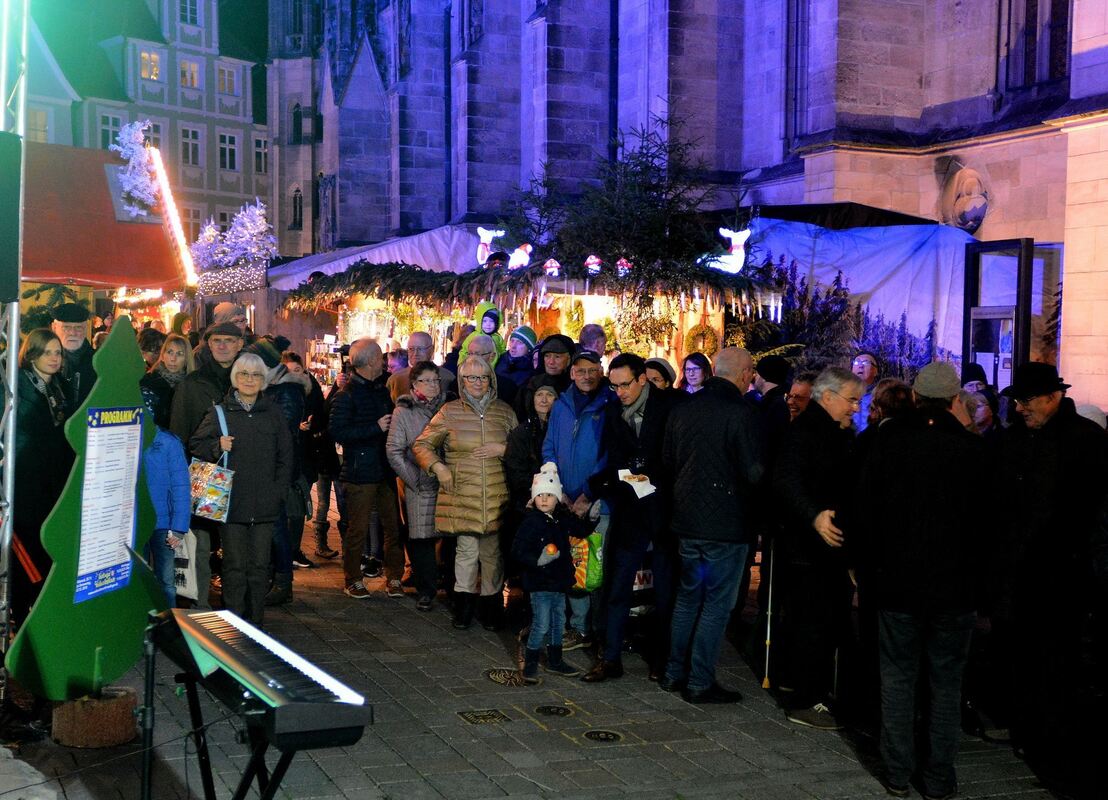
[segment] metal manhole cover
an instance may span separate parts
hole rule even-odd
[[[474,725],[493,724],[510,721],[510,718],[497,709],[487,709],[483,710],[477,710],[457,712],[460,717],[467,722]]]
[[[573,714],[572,709],[564,706],[545,705],[534,708],[536,714],[555,717],[567,717]]]
[[[591,741],[608,743],[613,742],[617,742],[622,740],[622,735],[613,731],[599,730],[590,730],[583,733],[583,737]]]
[[[521,686],[525,685],[520,670],[503,668],[491,668],[484,672],[485,677],[498,685],[507,686]]]

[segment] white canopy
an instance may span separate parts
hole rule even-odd
[[[477,225],[447,225],[423,233],[388,240],[376,244],[351,247],[308,256],[273,267],[267,272],[270,288],[288,291],[296,288],[307,280],[309,275],[317,271],[329,275],[343,272],[361,260],[375,264],[398,262],[416,265],[435,272],[465,272],[478,266],[476,256],[479,239],[475,231]]]

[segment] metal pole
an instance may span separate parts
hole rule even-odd
[[[22,257],[26,163],[26,147],[21,152],[18,207],[19,223],[18,250],[15,262],[15,296],[4,299],[0,332],[4,346],[0,356],[0,377],[4,383],[0,398],[4,404],[0,418],[0,435],[3,447],[3,461],[0,470],[0,594],[0,657],[6,657],[10,635],[11,619],[10,609],[12,518],[15,501],[14,491],[18,362],[17,356],[20,334],[20,309],[18,289]],[[0,84],[4,105],[0,110],[0,130],[13,132],[26,141],[25,120],[28,44],[30,16],[30,0],[14,0],[18,10],[18,40],[13,42],[12,0],[3,0],[3,17],[0,44]],[[7,700],[8,686],[8,671],[0,658],[0,704]],[[9,64],[15,55],[14,87],[9,87]]]

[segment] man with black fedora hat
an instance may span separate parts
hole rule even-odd
[[[1062,776],[1069,782],[1082,780],[1080,767],[1091,764],[1091,752],[1082,752],[1094,740],[1082,733],[1082,724],[1087,718],[1087,701],[1079,696],[1080,645],[1091,573],[1090,543],[1105,496],[1104,476],[1108,470],[1108,435],[1097,424],[1078,415],[1073,401],[1065,395],[1070,385],[1062,381],[1054,365],[1032,362],[1017,367],[1012,384],[1001,392],[1013,402],[1018,417],[999,442],[998,530],[1003,542],[993,549],[994,569],[991,616],[994,636],[1004,652],[1000,662],[1010,665],[1011,727],[1014,745],[1044,778]]]
[[[51,312],[53,319],[50,327],[62,342],[64,359],[64,372],[69,409],[75,410],[82,404],[89,393],[96,379],[96,375],[92,363],[93,349],[88,339],[90,313],[84,306],[74,303],[65,303],[54,308]]]

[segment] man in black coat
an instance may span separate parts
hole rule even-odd
[[[401,581],[404,567],[404,555],[398,539],[399,526],[395,476],[387,460],[385,448],[393,406],[386,383],[381,349],[373,339],[363,338],[351,343],[350,364],[353,371],[347,384],[335,397],[330,414],[329,431],[333,439],[344,448],[340,478],[345,490],[348,525],[342,536],[345,594],[361,600],[370,595],[362,582],[361,558],[372,515],[375,510],[380,519],[386,570],[386,590],[389,597],[403,597]]]
[[[690,395],[657,389],[646,380],[644,359],[628,352],[612,360],[607,377],[621,404],[609,406],[604,436],[608,443],[608,466],[589,482],[594,493],[607,501],[613,512],[606,552],[606,587],[607,595],[605,640],[596,665],[581,678],[590,683],[623,676],[621,657],[625,626],[628,618],[636,573],[641,569],[647,548],[653,543],[651,562],[655,600],[657,632],[650,668],[651,679],[658,680],[668,652],[668,636],[672,606],[672,584],[676,550],[668,525],[670,506],[670,474],[662,455],[664,431],[672,408]],[[634,476],[645,477],[657,490],[639,499],[631,483],[618,479],[619,471],[626,469]]]
[[[680,586],[674,607],[668,663],[660,687],[670,691],[683,686],[683,698],[692,703],[738,702],[742,695],[719,686],[715,680],[715,667],[729,615],[734,605],[752,533],[746,523],[751,506],[753,490],[763,475],[758,411],[743,397],[752,363],[749,352],[738,348],[725,348],[716,356],[715,375],[687,402],[672,411],[664,436],[663,461],[673,473],[673,511],[671,528],[679,536]]]
[[[848,630],[852,589],[843,548],[845,524],[843,514],[854,485],[852,415],[859,406],[863,390],[862,380],[847,370],[833,366],[820,373],[813,386],[813,402],[789,427],[774,467],[773,486],[784,512],[776,556],[789,566],[783,606],[789,622],[789,636],[786,646],[786,674],[795,691],[793,705],[786,715],[790,722],[832,731],[841,727],[826,704],[832,690],[835,648]]]
[[[881,693],[880,749],[885,766],[884,784],[891,795],[907,797],[916,768],[916,689],[919,684],[930,690],[924,724],[927,734],[926,757],[919,774],[924,797],[947,797],[956,790],[954,761],[960,737],[960,709],[962,677],[973,631],[983,575],[982,540],[987,530],[979,483],[965,478],[987,474],[983,439],[966,430],[951,411],[961,387],[957,372],[946,362],[934,362],[921,369],[913,385],[917,409],[880,426],[862,472],[858,496],[866,499],[866,513],[858,515],[850,548],[858,565],[859,589],[878,612],[878,641]],[[925,681],[919,681],[921,654],[927,672]]]
[[[63,346],[64,366],[63,370],[69,413],[75,412],[88,396],[96,379],[96,374],[93,368],[92,361],[94,350],[87,337],[89,329],[89,311],[83,306],[73,303],[67,303],[58,306],[52,310],[53,321],[50,327],[61,341]]]
[[[1093,742],[1104,738],[1083,735],[1083,724],[1098,732],[1102,725],[1086,716],[1087,706],[1077,694],[1081,639],[1093,566],[1090,548],[1105,495],[1104,475],[1108,472],[1108,437],[1098,425],[1078,415],[1072,400],[1064,396],[1069,385],[1061,381],[1054,366],[1034,362],[1018,366],[1013,383],[1001,393],[1013,400],[1020,419],[1005,431],[999,445],[998,527],[1004,543],[993,552],[992,630],[1005,654],[1001,659],[1012,667],[1011,729],[1014,743],[1040,772],[1073,780],[1079,767],[1091,765]],[[1085,764],[1081,763],[1082,749],[1089,746]]]

